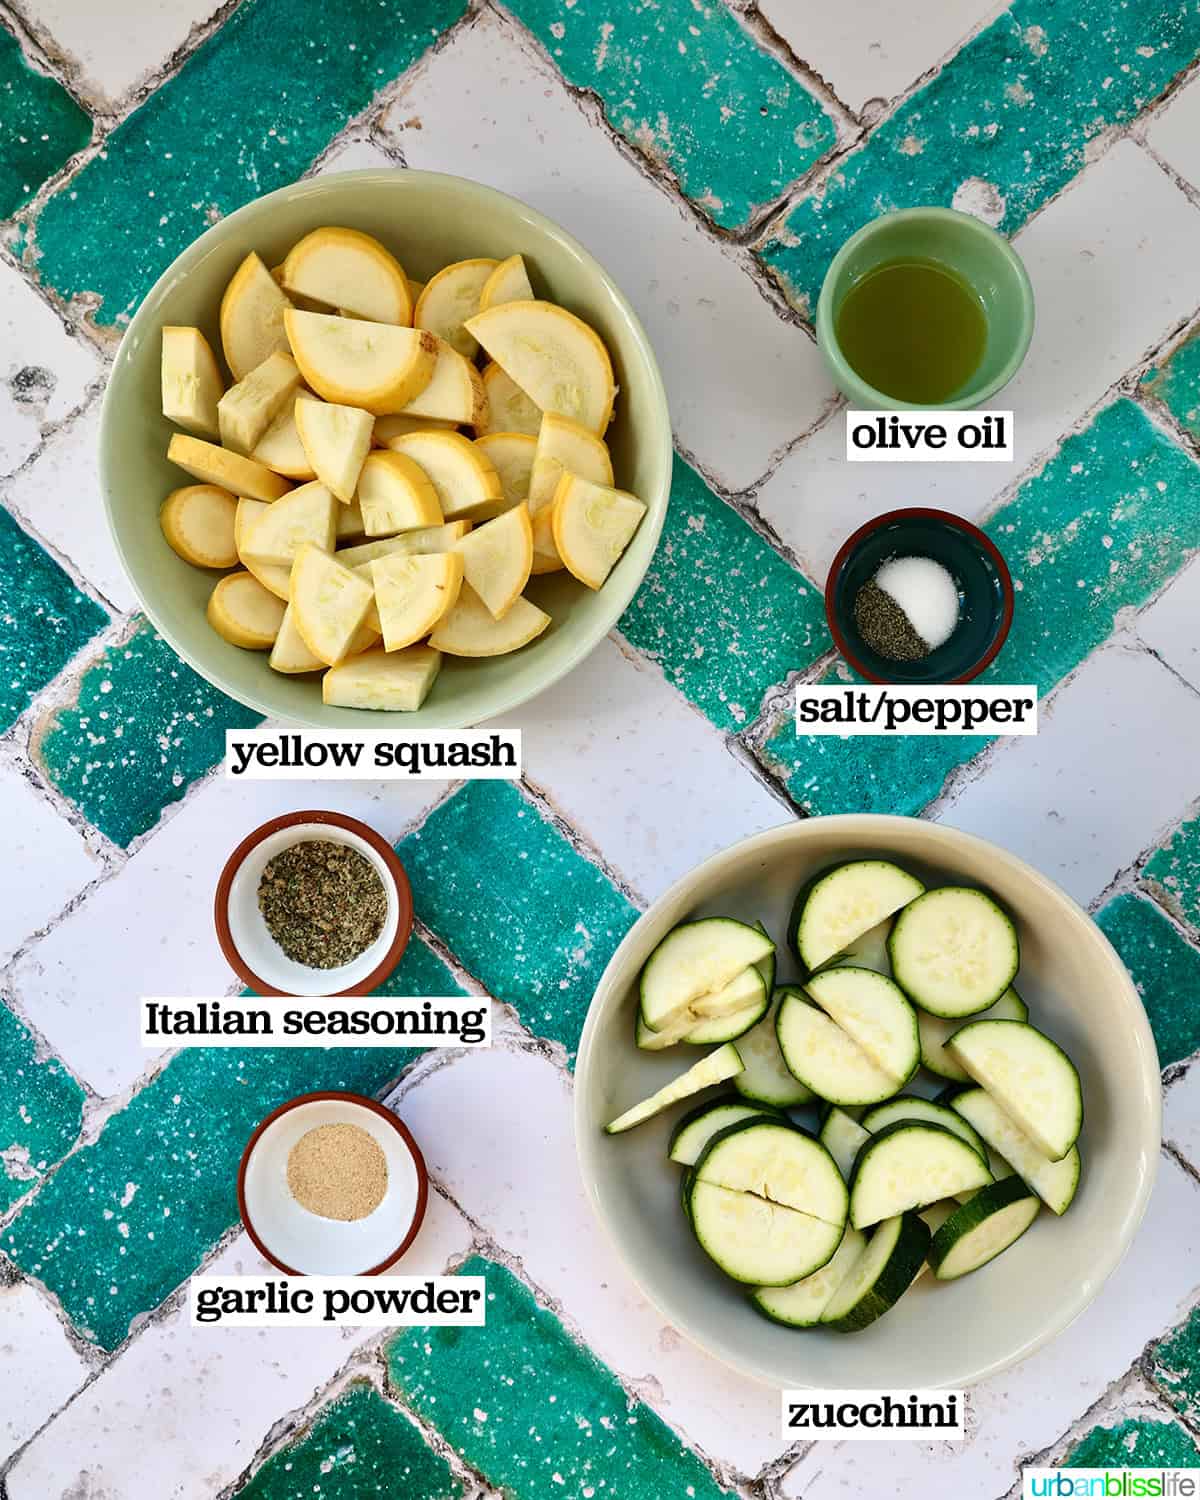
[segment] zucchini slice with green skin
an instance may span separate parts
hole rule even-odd
[[[987,1162],[987,1152],[985,1141],[966,1119],[947,1106],[913,1096],[902,1096],[879,1105],[863,1114],[861,1121],[861,1128],[871,1135],[900,1120],[927,1121],[941,1125],[959,1135]]]
[[[923,883],[891,862],[882,860],[864,860],[845,863],[821,872],[798,891],[789,922],[788,942],[805,971],[811,974],[888,917],[918,897],[925,889]]]
[[[890,978],[891,968],[887,948],[888,940],[894,919],[889,917],[863,934],[838,954],[830,963],[830,967],[846,965],[870,970]]]
[[[760,971],[756,966],[747,966],[723,988],[694,1002],[665,1027],[656,1031],[647,1026],[639,1005],[635,1033],[636,1044],[643,1050],[664,1050],[681,1043],[712,1044],[735,1039],[761,1019],[769,1004],[769,996]]]
[[[788,1070],[779,1047],[776,1025],[779,997],[777,991],[774,1004],[761,1021],[739,1039],[738,1044],[744,1067],[734,1080],[734,1087],[738,1094],[751,1101],[786,1108],[802,1105],[812,1098],[812,1092]]]
[[[735,1192],[751,1194],[765,1201],[809,1215],[842,1229],[846,1221],[849,1198],[846,1185],[826,1147],[788,1120],[760,1117],[731,1124],[712,1137],[692,1169],[696,1182],[716,1185]]]
[[[903,1120],[882,1128],[862,1147],[856,1160],[850,1187],[850,1223],[860,1229],[904,1213],[983,1186],[992,1180],[990,1171],[981,1155],[959,1135],[939,1124]]]
[[[945,1221],[955,1212],[959,1205],[958,1200],[951,1199],[938,1202],[920,1210],[917,1215],[929,1228],[931,1235],[935,1235]],[[922,1278],[931,1268],[927,1257],[914,1279],[914,1284]]]
[[[879,1068],[893,1079],[895,1089],[901,1087],[916,1072],[920,1059],[916,1013],[900,988],[889,978],[870,969],[837,964],[808,979],[804,987],[807,994],[862,1050]]]
[[[745,969],[755,964],[774,950],[772,940],[757,928],[730,918],[706,918],[687,922],[674,928],[656,947],[643,966],[640,978],[640,1011],[649,1030],[662,1031],[686,1014],[699,1001],[722,990]]]
[[[755,966],[762,975],[769,996],[774,992],[777,967],[777,959],[775,946],[773,942],[771,949],[762,959],[758,960]],[[767,928],[761,920],[755,920],[754,927],[769,941],[769,936]]]
[[[759,1287],[752,1295],[751,1300],[756,1309],[771,1321],[790,1327],[810,1327],[819,1323],[824,1309],[867,1245],[866,1237],[858,1231],[848,1228],[832,1259],[810,1276],[789,1286],[779,1287]]]
[[[889,1310],[917,1278],[925,1262],[931,1239],[930,1229],[916,1213],[908,1212],[883,1221],[873,1232],[864,1251],[827,1304],[821,1318],[821,1323],[839,1332],[856,1332],[868,1326]]]
[[[817,1137],[830,1153],[845,1180],[849,1181],[858,1152],[870,1137],[870,1133],[845,1110],[837,1106],[831,1106],[826,1113]]]
[[[682,1117],[674,1127],[669,1141],[668,1156],[671,1161],[686,1166],[693,1166],[712,1137],[729,1126],[753,1118],[784,1118],[768,1106],[744,1102],[732,1096],[727,1097],[698,1105]]]
[[[755,986],[753,999],[733,1013],[701,1016],[683,1038],[686,1045],[710,1045],[739,1038],[760,1021],[770,1006],[770,992],[758,966],[752,966],[742,973],[751,977],[744,980],[741,975],[733,982],[749,990],[752,982]]]
[[[955,1058],[1045,1155],[1056,1161],[1066,1156],[1081,1132],[1083,1112],[1082,1093],[1078,1072],[1061,1047],[1028,1023],[1003,1020],[975,1021],[956,1032],[948,1045]]]
[[[918,1010],[917,1015],[922,1067],[939,1077],[960,1084],[970,1083],[970,1077],[947,1050],[946,1044],[962,1023],[960,1019],[949,1020]],[[1028,1007],[1011,986],[997,1002],[979,1015],[976,1019],[1006,1019],[1028,1021]]]
[[[954,1018],[977,1014],[995,1004],[1010,986],[1019,966],[1019,945],[1014,923],[992,898],[975,888],[946,886],[925,892],[899,913],[888,940],[892,977],[918,1007],[936,1016]]]
[[[938,1280],[956,1279],[985,1265],[1015,1242],[1032,1224],[1040,1211],[1041,1199],[1016,1175],[985,1186],[949,1216],[933,1236],[928,1255],[930,1266]]]
[[[812,1274],[832,1258],[843,1236],[844,1227],[769,1201],[751,1193],[739,1192],[702,1179],[691,1169],[688,1217],[694,1234],[703,1251],[733,1280],[758,1287],[790,1285]]]
[[[776,1016],[776,1026],[779,1048],[787,1069],[818,1097],[840,1105],[874,1104],[891,1097],[900,1085],[899,1081],[883,1070],[833,1021],[798,989],[783,988]]]
[[[718,1048],[647,1099],[629,1109],[605,1126],[606,1134],[618,1134],[644,1122],[673,1104],[707,1087],[727,1080],[741,1070],[742,1064],[735,1045],[730,1043]]]
[[[975,1129],[993,1151],[1003,1158],[1010,1172],[1015,1172],[1057,1216],[1064,1213],[1074,1198],[1080,1178],[1080,1155],[1075,1145],[1060,1160],[1050,1160],[1010,1118],[986,1090],[977,1087],[959,1091],[951,1107]]]

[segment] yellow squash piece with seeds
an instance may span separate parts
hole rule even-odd
[[[550,509],[563,472],[572,472],[597,484],[612,485],[613,471],[609,451],[603,440],[578,423],[556,413],[548,412],[542,417],[530,479],[529,501],[534,533],[534,574],[540,574],[560,570],[563,566],[553,539]]]
[[[648,508],[640,500],[626,492],[593,483],[574,474],[564,473],[560,481],[551,510],[553,539],[564,564],[573,575],[590,588],[599,589],[631,540]]]
[[[479,297],[479,311],[487,311],[490,307],[507,302],[521,300],[533,300],[534,295],[522,256],[515,254],[500,262],[484,284]]]
[[[425,645],[415,645],[399,651],[370,650],[326,671],[322,684],[323,700],[326,705],[368,710],[412,712],[421,707],[436,679],[442,663],[441,653]]]
[[[245,498],[238,498],[235,519],[235,541],[240,559],[244,566],[267,590],[286,603],[290,597],[290,566],[257,564],[246,558],[242,551],[246,538],[253,527],[270,509],[269,504]]]
[[[166,541],[181,558],[197,567],[223,569],[235,566],[238,561],[235,527],[237,508],[236,498],[226,490],[207,484],[178,488],[168,496],[160,512],[160,521]]]
[[[228,285],[222,298],[219,317],[220,336],[225,359],[236,381],[240,381],[275,352],[288,352],[289,344],[284,324],[285,314],[291,310],[291,304],[258,255],[252,252],[246,256]]]
[[[297,675],[325,669],[326,664],[310,650],[296,626],[293,610],[288,604],[270,655],[269,664],[274,670],[287,675]],[[347,650],[347,660],[359,653],[375,646],[379,640],[378,629],[371,629],[368,621],[362,625]]]
[[[510,508],[529,498],[533,464],[536,451],[536,439],[529,434],[513,432],[496,432],[476,438],[476,445],[494,466],[500,478],[506,506]]]
[[[291,350],[306,383],[327,402],[358,407],[377,415],[401,411],[431,382],[436,366],[436,341],[426,332],[396,325],[289,309],[283,319]]]
[[[411,325],[413,306],[405,273],[396,258],[376,239],[358,230],[331,226],[315,229],[299,241],[290,251],[282,266],[282,283],[285,290],[336,307],[357,318],[397,325]]]
[[[389,442],[389,451],[403,454],[415,461],[426,473],[434,486],[444,520],[462,519],[483,520],[500,513],[504,508],[504,491],[495,467],[475,443],[458,433],[438,431],[423,431],[400,436]]]
[[[294,410],[297,432],[306,455],[318,478],[347,506],[353,501],[362,466],[370,449],[373,418],[370,413],[358,407],[315,401],[298,401]]]
[[[424,638],[456,603],[464,576],[463,559],[456,551],[437,554],[392,555],[369,563],[385,650],[399,650]]]
[[[225,576],[216,585],[210,597],[207,609],[207,619],[215,631],[230,643],[245,649],[268,650],[273,646],[285,613],[285,604],[263,587],[249,572],[237,572]]]
[[[472,363],[443,340],[437,339],[437,363],[432,379],[422,392],[399,415],[432,418],[452,424],[465,423],[479,429],[485,422],[487,397],[480,374]]]
[[[476,528],[456,546],[456,550],[463,559],[465,579],[496,620],[503,619],[522,593],[530,577],[533,555],[532,531],[527,506],[522,502],[502,516]]]
[[[385,537],[405,530],[438,526],[443,519],[436,489],[423,468],[412,458],[399,451],[372,451],[363,462],[358,484],[358,502],[362,513],[364,532],[369,537]]]
[[[313,402],[318,399],[306,391],[297,390],[294,400],[288,402],[271,423],[256,444],[250,456],[276,473],[293,480],[304,482],[313,480],[316,476],[300,439],[295,419],[295,404],[301,401]]]
[[[196,327],[168,326],[162,329],[161,379],[163,416],[194,434],[211,439],[219,438],[218,406],[224,387],[215,356],[206,338]]]
[[[551,617],[523,597],[516,600],[502,620],[497,621],[470,586],[464,582],[456,605],[445,617],[431,635],[429,644],[445,653],[462,657],[477,658],[504,655],[521,648],[543,633],[551,623]]]
[[[417,417],[402,413],[395,413],[376,417],[372,438],[373,445],[379,448],[386,448],[392,438],[416,431],[443,430],[457,431],[458,423],[450,420],[430,417]]]
[[[340,504],[336,507],[335,526],[335,545],[339,546],[344,542],[349,542],[365,536],[365,525],[357,498],[348,505]]]
[[[221,444],[226,448],[249,457],[274,419],[284,410],[293,406],[299,382],[299,370],[289,354],[275,352],[227,391],[217,405]]]
[[[327,486],[315,481],[300,487],[269,507],[245,534],[239,550],[243,559],[248,563],[291,568],[301,548],[311,545],[331,554],[335,544],[337,503]]]
[[[610,421],[616,391],[610,357],[602,340],[588,324],[563,308],[544,300],[505,302],[469,319],[466,329],[543,411],[553,411],[577,421],[598,435],[603,435]]]
[[[488,406],[485,424],[479,431],[481,435],[486,433],[510,431],[537,436],[542,418],[542,411],[494,360],[484,367],[482,375]]]
[[[466,321],[479,311],[481,290],[498,264],[494,259],[479,258],[455,262],[445,267],[426,282],[414,311],[413,320],[416,327],[428,330],[447,342],[461,355],[472,360],[478,348],[475,338],[463,328]]]
[[[201,483],[214,484],[237,495],[268,502],[277,500],[292,489],[290,483],[260,463],[192,436],[176,433],[171,438],[167,452],[167,458]]]
[[[333,666],[349,654],[373,600],[371,585],[327,553],[310,544],[301,550],[292,568],[290,601],[296,626],[306,645],[326,665]]]
[[[453,550],[456,543],[473,528],[470,521],[457,521],[442,525],[416,529],[394,536],[339,549],[336,554],[338,560],[351,567],[357,567],[383,557],[399,553],[433,553]]]

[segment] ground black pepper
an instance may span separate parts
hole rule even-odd
[[[864,641],[880,655],[891,660],[904,661],[918,660],[929,655],[929,648],[896,602],[871,580],[859,589],[854,602],[855,623]]]
[[[286,848],[265,866],[258,887],[258,904],[270,934],[289,958],[310,968],[337,968],[355,959],[378,938],[387,916],[387,897],[382,881],[372,864],[357,849],[329,840],[302,840]]]

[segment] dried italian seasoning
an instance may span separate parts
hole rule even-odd
[[[379,937],[387,917],[387,897],[382,881],[371,862],[350,846],[327,840],[303,840],[288,847],[270,861],[263,870],[258,889],[258,904],[269,932],[289,958],[308,967],[326,969],[339,967],[353,961]]]

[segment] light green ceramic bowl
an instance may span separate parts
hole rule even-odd
[[[271,717],[320,727],[362,730],[403,724],[407,730],[466,727],[512,710],[561,678],[605,636],[630,601],[646,572],[663,523],[669,495],[673,443],[664,388],[649,341],[625,297],[585,248],[553,222],[508,195],[462,178],[400,169],[330,174],[276,191],[239,210],[212,228],[180,255],[145,298],[122,342],[103,406],[99,457],[107,514],[119,553],[148,617],[179,654],[218,689]],[[255,249],[271,267],[309,230],[329,223],[371,232],[395,252],[410,276],[424,280],[445,263],[473,256],[524,255],[535,289],[594,325],[610,350],[619,391],[615,419],[608,432],[617,485],[638,495],[649,508],[638,533],[602,589],[593,593],[562,572],[531,580],[527,595],[552,615],[553,625],[534,644],[503,658],[446,661],[437,683],[420,711],[402,716],[327,707],[322,702],[319,677],[297,679],[272,672],[265,653],[243,651],[219,638],[205,620],[205,604],[218,575],[189,566],[167,546],[158,524],[159,507],[170,490],[193,481],[164,457],[173,428],[160,414],[160,329],[167,324],[197,325],[218,351],[218,308],[223,289],[245,254]]]

